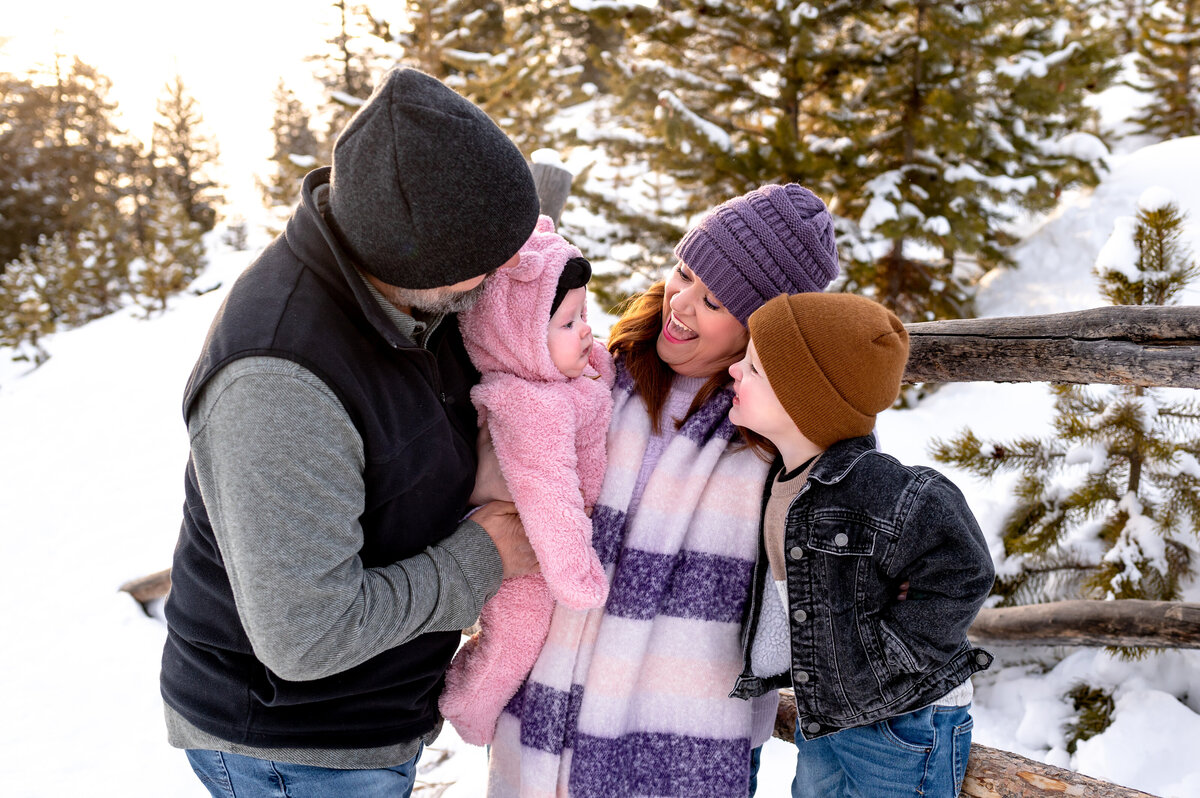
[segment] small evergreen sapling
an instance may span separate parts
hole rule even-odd
[[[143,247],[140,266],[136,273],[135,284],[138,294],[138,302],[146,311],[148,318],[156,310],[165,313],[168,298],[186,288],[199,274],[205,263],[201,225],[188,219],[187,211],[169,188],[160,185],[155,187],[151,196],[150,214],[147,221],[148,235]]]
[[[270,157],[271,167],[267,175],[257,177],[256,181],[266,207],[272,214],[271,232],[281,232],[296,204],[304,176],[313,169],[329,163],[314,130],[312,115],[296,95],[281,79],[278,83],[274,93],[275,108],[272,125],[274,149]]]
[[[218,206],[224,202],[219,193],[220,185],[211,174],[219,162],[219,147],[215,138],[206,128],[198,103],[185,86],[181,75],[177,74],[166,84],[157,104],[158,116],[154,123],[151,157],[157,170],[157,179],[164,182],[185,209],[190,220],[199,224],[205,233],[215,228]]]
[[[61,274],[70,262],[68,249],[62,233],[56,233],[50,237],[42,236],[36,245],[22,245],[19,258],[9,262],[0,276],[0,345],[13,347],[12,359],[40,365],[50,357],[40,340],[54,331],[56,326],[57,282],[53,276]]]
[[[968,429],[952,440],[932,442],[933,457],[989,479],[1001,471],[1017,471],[1016,504],[1002,525],[1004,552],[994,590],[1002,606],[1077,598],[1178,600],[1182,580],[1189,576],[1200,518],[1200,402],[1178,398],[1164,390],[1127,386],[1098,390],[1077,386],[1055,385],[1054,436],[1043,438],[1028,437],[1008,442],[982,442]],[[1175,302],[1181,289],[1199,273],[1192,257],[1180,241],[1184,216],[1167,192],[1153,188],[1141,196],[1137,217],[1120,219],[1097,260],[1096,271],[1104,296],[1117,305],[1163,305]]]

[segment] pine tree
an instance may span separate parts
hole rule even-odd
[[[314,130],[310,112],[293,92],[280,79],[274,94],[276,104],[272,127],[274,147],[271,157],[272,171],[264,177],[258,177],[257,182],[266,206],[275,218],[280,229],[299,199],[302,180],[309,171],[328,162],[324,158],[322,147]]]
[[[1083,96],[1111,79],[1111,33],[1092,30],[1071,9],[1033,0],[994,0],[949,4],[912,0],[902,2],[813,4],[679,2],[641,11],[624,20],[630,45],[611,59],[617,100],[601,106],[599,144],[628,185],[608,185],[595,210],[621,224],[648,254],[634,265],[656,270],[693,215],[762,183],[798,180],[828,201],[839,219],[839,239],[851,276],[845,288],[871,294],[909,320],[970,314],[970,268],[976,260],[985,268],[1005,262],[1006,224],[1019,210],[1046,210],[1062,188],[1097,179],[1089,156],[1103,148],[1055,148],[1057,139],[1090,123]]]
[[[830,62],[827,35],[849,6],[832,4],[819,11],[806,3],[789,10],[770,0],[736,3],[684,1],[648,8],[637,6],[618,8],[599,3],[591,14],[598,27],[619,25],[622,33],[601,60],[608,71],[608,93],[597,97],[589,127],[590,137],[578,141],[599,150],[597,168],[577,181],[579,198],[589,210],[614,224],[623,257],[633,272],[648,276],[662,273],[673,247],[694,217],[724,200],[768,182],[800,181],[827,199],[831,193],[823,152],[801,145],[816,98],[836,84],[836,65]]]
[[[56,327],[59,282],[56,277],[69,268],[69,253],[62,234],[57,233],[49,237],[43,236],[36,245],[23,245],[17,258],[7,264],[0,276],[0,344],[14,348],[13,360],[28,361],[40,366],[49,356],[42,344],[42,338],[54,331]]]
[[[166,310],[169,297],[185,289],[199,274],[205,263],[200,224],[189,219],[185,208],[169,188],[159,184],[152,193],[147,220],[147,242],[141,253],[139,266],[136,271],[135,284],[140,304],[150,316],[155,310],[162,312]]]
[[[1104,148],[1059,147],[1058,140],[1093,123],[1093,114],[1081,100],[1112,80],[1114,47],[1110,30],[1090,28],[1071,5],[1033,0],[990,0],[955,4],[917,1],[867,5],[862,12],[845,18],[838,32],[835,58],[846,67],[829,110],[820,112],[808,144],[836,152],[832,176],[838,213],[855,223],[841,238],[849,276],[846,289],[873,295],[908,321],[972,315],[972,284],[981,271],[1010,261],[1004,250],[1012,240],[1005,227],[1020,210],[1043,211],[1052,208],[1062,189],[1099,180],[1092,157]]]
[[[1148,92],[1152,99],[1132,120],[1140,131],[1168,139],[1200,134],[1200,0],[1157,0],[1140,16],[1137,43],[1140,89]]]
[[[321,88],[321,100],[314,109],[302,102],[296,92],[280,79],[274,92],[275,110],[272,126],[274,145],[271,157],[272,171],[256,180],[267,207],[276,219],[275,228],[279,231],[299,198],[302,180],[309,170],[332,163],[332,151],[337,135],[369,95],[375,84],[395,61],[396,53],[388,23],[374,16],[366,5],[351,5],[341,0],[333,0],[329,6],[337,15],[331,17],[332,32],[318,52],[305,59],[314,64],[313,75]]]
[[[1123,57],[1135,52],[1139,35],[1138,31],[1141,18],[1149,4],[1157,0],[1071,0],[1077,13],[1090,16],[1094,20],[1103,20],[1103,24],[1113,32],[1118,54]]]
[[[307,58],[314,66],[314,76],[323,88],[323,100],[316,112],[325,125],[320,137],[322,148],[321,163],[330,163],[334,141],[345,125],[370,94],[375,84],[395,61],[396,52],[386,39],[386,33],[365,5],[351,5],[342,0],[332,0],[331,7],[336,13],[330,35],[322,51]]]
[[[47,124],[52,117],[53,91],[46,86],[35,83],[30,79],[9,74],[0,74],[0,141],[0,184],[5,188],[0,193],[0,265],[21,257],[22,246],[35,245],[41,235],[50,235],[61,226],[61,204],[53,198],[67,194],[69,176],[51,156],[57,153],[49,146]]]
[[[91,210],[77,239],[62,279],[62,291],[64,295],[65,318],[60,319],[60,326],[75,327],[115,311],[125,303],[132,292],[130,266],[135,256],[137,240],[128,234],[129,220],[113,208],[95,206]]]
[[[983,443],[968,429],[952,440],[933,442],[934,458],[988,478],[1001,471],[1020,471],[1015,506],[1001,527],[1005,553],[995,591],[1006,605],[1070,598],[1134,598],[1168,600],[1179,598],[1181,580],[1189,574],[1195,532],[1200,526],[1200,401],[1171,398],[1164,391],[1125,386],[1102,391],[1073,386],[1055,386],[1054,437]],[[1169,304],[1175,302],[1182,287],[1200,273],[1193,258],[1180,242],[1183,218],[1175,202],[1159,189],[1143,193],[1137,217],[1119,220],[1096,265],[1103,294],[1115,304]]]
[[[199,224],[204,232],[212,230],[216,224],[217,208],[222,199],[219,193],[220,185],[211,174],[219,159],[219,147],[214,137],[203,127],[203,117],[195,99],[188,91],[181,76],[177,74],[166,85],[157,105],[158,118],[154,123],[152,143],[154,165],[159,179],[173,192],[191,220]]]
[[[136,210],[139,179],[138,152],[141,146],[114,124],[116,105],[108,101],[109,79],[76,58],[68,70],[57,57],[52,69],[20,78],[6,75],[2,82],[6,121],[0,125],[0,168],[12,191],[0,201],[0,263],[17,263],[41,270],[36,280],[26,274],[22,291],[9,292],[0,313],[6,316],[19,311],[11,303],[28,307],[29,292],[36,291],[51,327],[72,327],[115,309],[127,290],[128,251],[136,237]]]
[[[583,85],[596,70],[587,70],[587,44],[591,30],[589,17],[566,4],[543,0],[503,3],[493,0],[456,0],[447,3],[418,0],[406,3],[407,26],[392,33],[391,25],[372,16],[377,34],[391,37],[400,51],[399,62],[432,74],[481,107],[510,137],[527,156],[538,148],[554,146],[563,139],[547,127],[552,117],[563,108],[586,98]]]
[[[95,69],[76,58],[68,68],[58,56],[50,68],[35,70],[25,77],[2,75],[0,81],[0,172],[5,189],[0,198],[0,263],[18,258],[21,245],[35,245],[41,237],[63,232],[68,246],[72,246],[95,205],[117,207],[128,194],[128,176],[136,156],[137,143],[115,125],[116,105],[107,99],[111,81]]]
[[[129,177],[137,160],[138,143],[115,124],[117,106],[107,98],[112,82],[97,70],[76,58],[69,72],[63,75],[59,69],[53,88],[53,118],[47,136],[55,163],[65,170],[69,185],[65,194],[53,197],[60,204],[59,215],[68,246],[72,248],[98,207],[118,208],[131,193]]]

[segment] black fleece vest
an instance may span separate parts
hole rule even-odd
[[[311,190],[326,180],[327,168],[306,178],[304,198],[284,233],[240,276],[215,319],[184,395],[184,418],[207,380],[225,364],[242,357],[266,355],[293,360],[313,372],[335,392],[361,435],[365,449],[366,508],[360,519],[365,539],[360,555],[365,568],[382,566],[418,553],[453,532],[465,510],[474,479],[476,418],[468,393],[478,378],[464,351],[455,318],[445,319],[425,351],[402,338],[354,272],[314,207]],[[169,627],[163,658],[161,688],[165,701],[196,727],[225,740],[257,747],[359,748],[384,746],[414,739],[434,728],[444,672],[460,638],[459,632],[428,633],[341,673],[313,681],[292,682],[281,679],[255,658],[236,612],[231,589],[189,459],[183,524],[173,561],[173,585],[165,608]]]

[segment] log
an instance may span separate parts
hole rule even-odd
[[[540,202],[541,213],[551,218],[557,226],[574,177],[573,173],[563,167],[544,162],[535,162],[530,167]]]
[[[1150,794],[1094,779],[1072,771],[1054,767],[1013,753],[972,743],[960,798],[1060,798],[1064,796],[1086,796],[1090,798],[1154,798]],[[781,690],[776,720],[774,736],[793,743],[797,712],[793,693],[789,690]]]
[[[959,798],[1035,798],[1051,796],[1086,796],[1090,798],[1154,798],[1151,794],[1099,780],[1071,771],[1047,765],[1014,753],[991,748],[972,743],[966,774]]]
[[[904,379],[910,382],[970,382],[974,381],[1090,383],[1200,388],[1200,306],[1113,306],[1060,314],[938,321],[906,324],[910,337],[910,356]]]
[[[1158,648],[1200,648],[1200,604],[1192,603],[1124,599],[1112,601],[1078,600],[981,610],[969,631],[969,637],[980,644],[1000,644],[1151,647]]]
[[[119,587],[119,591],[127,592],[137,601],[146,615],[150,616],[149,606],[152,601],[163,598],[168,594],[171,586],[171,569],[169,568],[152,574],[127,581]]]

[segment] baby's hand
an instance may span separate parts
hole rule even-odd
[[[483,416],[477,439],[478,467],[474,489],[469,500],[473,506],[479,506],[491,501],[500,501],[513,502],[512,497],[501,470],[492,440],[486,417]]]

